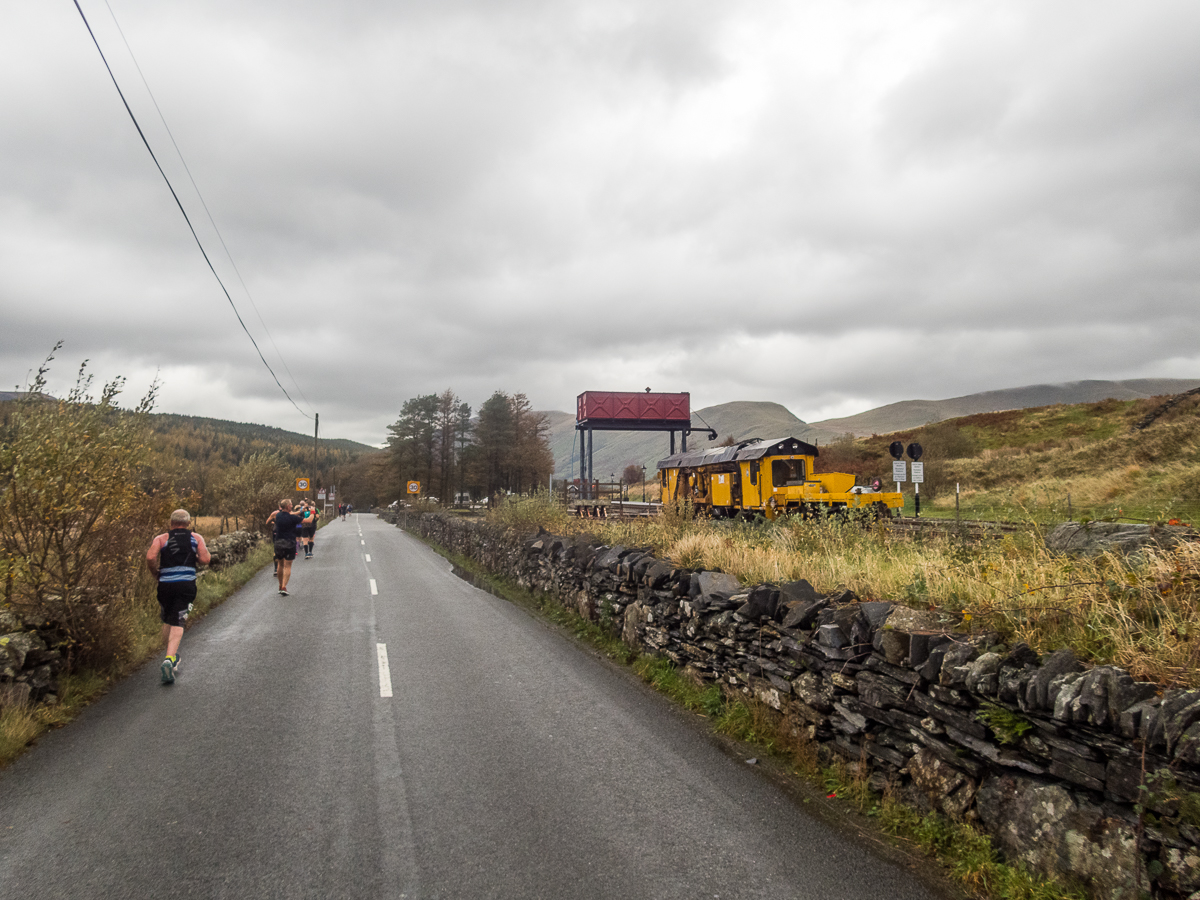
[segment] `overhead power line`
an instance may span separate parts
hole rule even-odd
[[[108,0],[104,0],[110,15],[168,136],[214,231],[252,307],[278,358],[301,397],[308,406],[312,407],[287,363],[257,305],[218,227],[159,105]]]
[[[126,98],[80,5],[78,0],[72,0],[80,15],[136,130],[177,205],[207,265],[220,286],[245,334],[251,341],[260,359],[283,394],[300,414],[310,419],[315,418],[301,409],[280,382],[278,377],[265,358],[255,339],[246,326],[235,303],[212,263],[178,195],[158,160]]]

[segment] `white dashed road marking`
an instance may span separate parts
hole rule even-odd
[[[370,579],[370,587],[371,595],[377,595],[378,591],[376,581],[375,579]]]
[[[371,562],[371,558],[370,554],[365,554],[365,560],[368,564],[369,563]]]
[[[380,693],[380,697],[389,698],[393,696],[387,652],[386,644],[382,643],[377,643],[377,658],[379,675]]]

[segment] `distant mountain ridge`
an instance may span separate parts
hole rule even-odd
[[[1036,385],[984,392],[937,401],[921,400],[901,401],[851,416],[806,423],[780,404],[768,401],[735,401],[693,411],[693,424],[702,429],[706,424],[718,432],[717,442],[708,441],[702,432],[693,433],[689,447],[711,446],[729,437],[739,441],[752,437],[765,438],[797,437],[820,445],[848,433],[857,436],[889,433],[951,418],[985,412],[1063,404],[1095,402],[1109,398],[1130,399],[1181,393],[1200,385],[1200,379],[1160,379],[1092,380]],[[644,465],[650,478],[658,461],[669,454],[669,437],[666,433],[594,432],[594,472],[602,480],[620,476],[627,464]],[[558,411],[546,412],[557,478],[580,477],[580,449],[574,428],[575,414]]]
[[[1043,384],[977,393],[938,401],[916,400],[898,402],[847,417],[824,420],[812,423],[812,427],[827,433],[839,435],[849,433],[859,436],[889,433],[951,418],[987,412],[1062,404],[1090,403],[1112,398],[1122,400],[1181,393],[1200,385],[1200,379],[1161,379],[1134,379],[1117,381],[1087,380],[1054,384]]]

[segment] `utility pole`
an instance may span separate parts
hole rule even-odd
[[[312,476],[310,480],[310,487],[313,493],[313,499],[315,504],[316,496],[317,464],[318,444],[319,417],[319,413],[314,413],[314,446],[313,469]]]

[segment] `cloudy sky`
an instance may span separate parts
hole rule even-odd
[[[80,0],[119,81],[255,340],[302,411],[320,413],[323,434],[379,443],[406,398],[451,387],[475,407],[496,389],[526,392],[536,408],[570,410],[581,390],[690,390],[694,408],[735,400],[776,400],[810,422],[891,402],[1082,378],[1200,377],[1200,3],[1181,2],[805,2],[801,0],[190,0]],[[161,410],[311,430],[258,359],[138,137],[71,0],[20,0],[0,11],[0,388],[22,385],[56,340],[65,340],[51,382],[60,391],[85,357],[99,378],[125,375],[131,403],[159,373]],[[113,12],[237,265],[232,267],[125,47]]]

